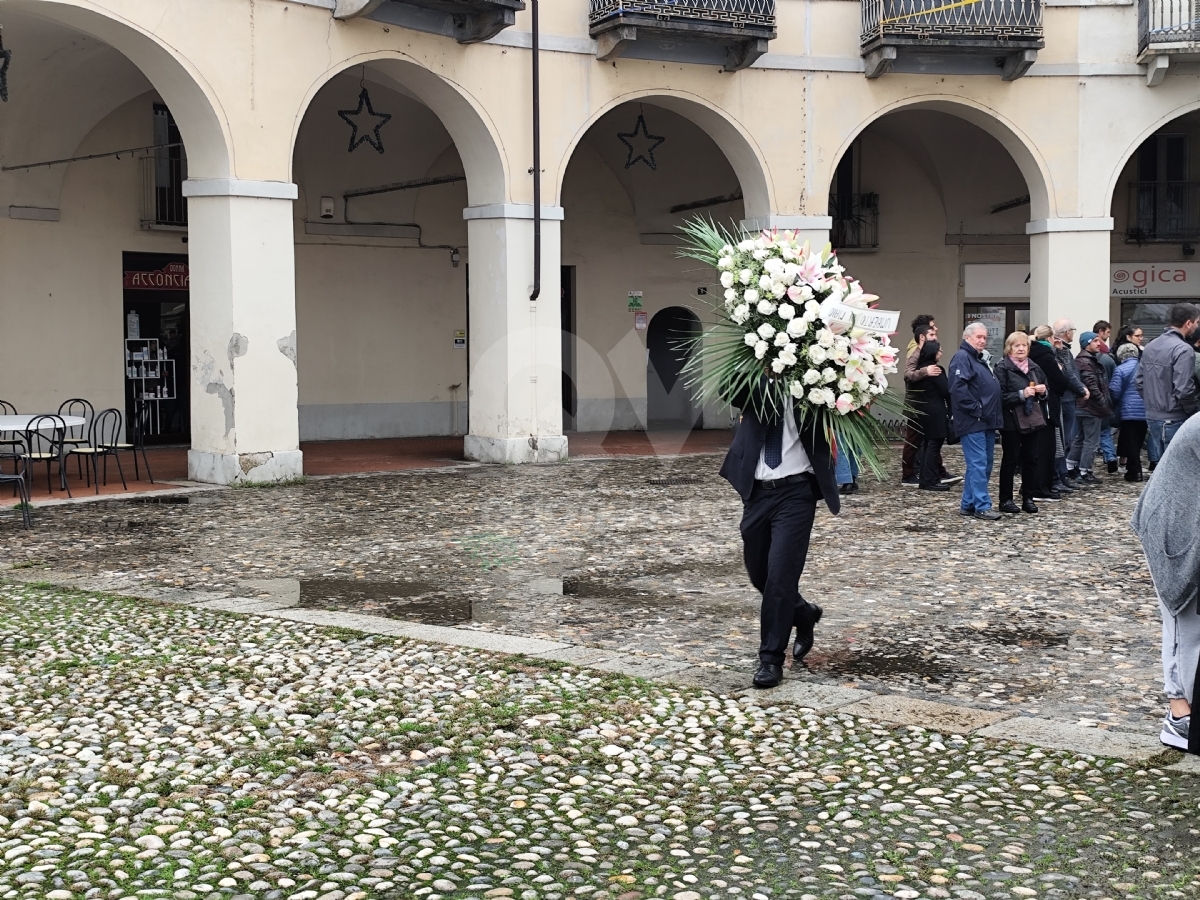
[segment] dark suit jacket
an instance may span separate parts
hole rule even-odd
[[[719,474],[729,481],[744,501],[748,500],[754,485],[754,475],[766,437],[767,426],[749,406],[749,395],[745,391],[739,396],[727,398],[732,405],[743,410],[743,415]],[[800,441],[812,465],[820,498],[835,516],[840,510],[840,497],[835,476],[835,464],[830,447],[821,429],[810,427],[800,430]]]

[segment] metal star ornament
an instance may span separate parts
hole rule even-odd
[[[381,154],[385,153],[380,130],[392,118],[391,114],[377,113],[373,108],[368,91],[364,86],[359,95],[357,108],[352,110],[340,110],[337,114],[353,128],[349,144],[348,152],[352,152],[363,143],[369,143]],[[372,119],[376,120],[374,126],[370,125]]]
[[[653,135],[649,133],[642,114],[639,114],[633,131],[629,133],[618,133],[618,137],[629,150],[625,168],[629,169],[640,161],[646,163],[652,171],[657,169],[654,152],[666,139],[665,137]]]

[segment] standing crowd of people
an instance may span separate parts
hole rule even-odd
[[[1038,503],[1059,502],[1071,494],[1101,484],[1097,466],[1132,483],[1144,480],[1142,453],[1145,448],[1151,473],[1183,422],[1200,408],[1200,307],[1181,302],[1170,309],[1165,333],[1143,346],[1143,328],[1129,324],[1121,329],[1110,347],[1112,325],[1101,320],[1079,335],[1078,352],[1074,352],[1076,326],[1068,319],[1007,335],[1000,359],[992,360],[987,351],[988,327],[976,321],[966,325],[960,346],[950,354],[942,348],[935,319],[925,314],[914,318],[904,375],[910,412],[902,461],[902,483],[928,491],[949,492],[953,483],[962,481],[960,514],[993,522],[1005,514],[1038,513]],[[948,473],[941,458],[944,445],[959,442],[966,467],[962,477]],[[839,461],[837,480],[843,494],[858,490],[852,460]],[[990,489],[997,438],[1001,449],[998,508],[994,509]]]

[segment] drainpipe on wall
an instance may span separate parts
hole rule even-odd
[[[536,302],[541,292],[541,189],[540,170],[541,166],[540,153],[540,96],[538,0],[531,0],[532,38],[532,96],[533,166],[531,170],[533,178],[534,266],[534,282],[530,302]]]

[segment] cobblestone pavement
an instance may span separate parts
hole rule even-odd
[[[283,487],[192,494],[187,504],[111,502],[38,510],[38,526],[27,535],[10,519],[0,519],[0,564],[99,576],[112,590],[152,582],[244,596],[298,584],[299,604],[549,639],[751,672],[757,643],[757,599],[741,565],[737,496],[717,475],[719,455],[669,458],[594,460],[542,467],[479,467],[314,481]],[[956,493],[933,495],[865,478],[863,492],[845,501],[840,518],[820,512],[802,591],[826,609],[811,656],[788,677],[1150,733],[1162,715],[1157,606],[1136,540],[1127,525],[1139,488],[1115,477],[1082,496],[994,524],[960,518]]]
[[[0,583],[0,897],[16,900],[170,897],[176,900],[373,900],[377,898],[566,900],[845,898],[1145,898],[1198,896],[1200,780],[1155,768],[917,728],[889,728],[860,715],[825,715],[771,703],[770,694],[738,698],[485,653],[197,609]]]

